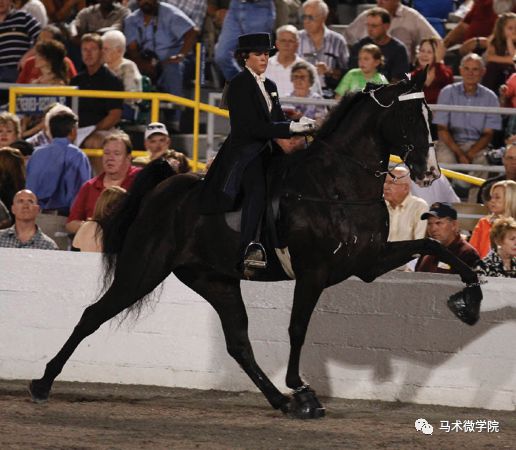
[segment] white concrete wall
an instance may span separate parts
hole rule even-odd
[[[467,326],[455,319],[445,306],[445,299],[462,286],[456,277],[425,274],[392,273],[369,285],[356,280],[349,280],[325,291],[313,316],[302,359],[302,374],[320,394],[349,398],[374,399],[513,410],[516,403],[516,326],[516,280],[491,279],[485,287],[482,320],[474,327]],[[166,281],[161,299],[136,322],[108,323],[82,343],[58,379],[63,380],[149,384],[207,389],[250,390],[255,388],[227,353],[218,319],[207,303],[171,276]],[[0,378],[19,379],[40,377],[48,360],[59,350],[86,306],[95,299],[100,259],[96,254],[0,249]],[[294,282],[256,283],[244,282],[243,289],[249,315],[250,333],[257,359],[279,388],[285,390],[284,379],[289,348],[287,330]]]

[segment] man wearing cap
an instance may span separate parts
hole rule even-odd
[[[429,211],[421,215],[421,220],[427,220],[427,235],[432,238],[440,242],[446,249],[466,263],[470,267],[475,268],[480,261],[479,253],[467,242],[460,235],[457,217],[457,212],[449,203],[439,202],[432,204]],[[448,274],[457,273],[447,264],[439,260],[438,256],[432,255],[425,255],[420,257],[416,264],[415,271],[423,272],[444,273]]]
[[[146,126],[144,137],[144,146],[149,155],[133,159],[133,163],[137,165],[145,165],[161,156],[165,155],[170,145],[171,139],[170,141],[169,133],[165,125],[159,122],[153,122]]]
[[[240,35],[236,58],[245,68],[232,79],[227,88],[227,100],[230,118],[231,132],[212,164],[206,176],[201,199],[201,211],[206,214],[223,212],[238,209],[238,200],[242,198],[241,244],[240,255],[243,259],[243,268],[249,267],[253,269],[265,267],[266,260],[264,247],[259,243],[259,229],[266,202],[266,165],[272,152],[282,151],[274,139],[286,139],[297,133],[310,133],[314,127],[314,120],[301,118],[299,123],[287,121],[281,108],[276,84],[264,76],[272,46],[270,34],[266,33]]]
[[[144,135],[144,145],[149,155],[133,159],[133,164],[137,166],[145,166],[151,162],[163,157],[172,167],[177,173],[185,173],[191,171],[191,169],[187,157],[182,153],[169,148],[171,141],[167,128],[163,123],[158,122],[154,122],[147,125]]]

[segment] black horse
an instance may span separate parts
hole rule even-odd
[[[289,333],[291,348],[285,384],[294,391],[291,396],[284,395],[270,381],[255,361],[248,336],[248,320],[240,289],[241,274],[236,270],[240,236],[227,225],[223,215],[200,215],[198,206],[203,180],[198,176],[188,174],[173,176],[162,182],[135,209],[134,204],[118,223],[106,229],[104,237],[108,274],[113,273],[112,283],[98,301],[87,308],[64,346],[48,364],[43,377],[32,381],[30,389],[34,402],[47,400],[53,382],[80,342],[107,321],[127,309],[136,307],[171,273],[209,302],[220,316],[229,354],[237,361],[273,407],[300,418],[315,418],[325,414],[314,392],[300,377],[299,370],[301,352],[311,315],[323,289],[354,275],[367,282],[411,260],[418,254],[436,254],[455,269],[467,286],[449,299],[448,305],[461,320],[470,324],[477,322],[482,295],[477,276],[469,267],[431,239],[388,243],[388,213],[383,200],[382,190],[390,153],[397,153],[410,168],[413,180],[426,185],[439,176],[437,164],[432,156],[428,120],[429,112],[421,92],[425,77],[425,73],[411,80],[404,80],[394,85],[372,88],[343,99],[322,127],[310,146],[293,156],[281,189],[280,212],[284,218],[282,234],[289,250],[296,281]],[[260,281],[274,281],[288,279],[279,264],[269,264],[268,268],[253,279]]]

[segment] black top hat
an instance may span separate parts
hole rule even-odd
[[[422,214],[421,216],[421,220],[426,220],[431,216],[441,218],[447,217],[453,220],[457,220],[457,211],[453,208],[451,204],[443,202],[437,202],[432,204],[429,211]]]
[[[271,41],[271,35],[268,33],[254,33],[248,34],[240,35],[238,39],[238,45],[237,52],[247,51],[266,52],[270,52],[275,49]]]

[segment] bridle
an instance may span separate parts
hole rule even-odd
[[[421,92],[407,93],[398,96],[397,101],[401,103],[401,102],[413,100],[422,100],[422,104],[423,114],[429,127],[429,108],[426,102],[424,92],[420,91]],[[389,174],[395,181],[410,175],[407,173],[399,177],[394,175],[391,171],[403,164],[406,164],[407,157],[415,148],[413,144],[404,143],[399,146],[406,151],[400,156],[401,162],[396,164],[393,169],[382,172],[378,172],[378,177],[387,174]],[[382,104],[375,96],[375,92],[383,88],[383,86],[375,90],[371,90],[367,92],[374,101],[381,107],[387,109],[394,105],[397,100],[393,100],[390,104],[386,105]],[[407,132],[404,121],[400,119],[402,137],[405,142],[408,139]],[[434,146],[431,136],[430,129],[429,130],[429,146],[432,147]]]

